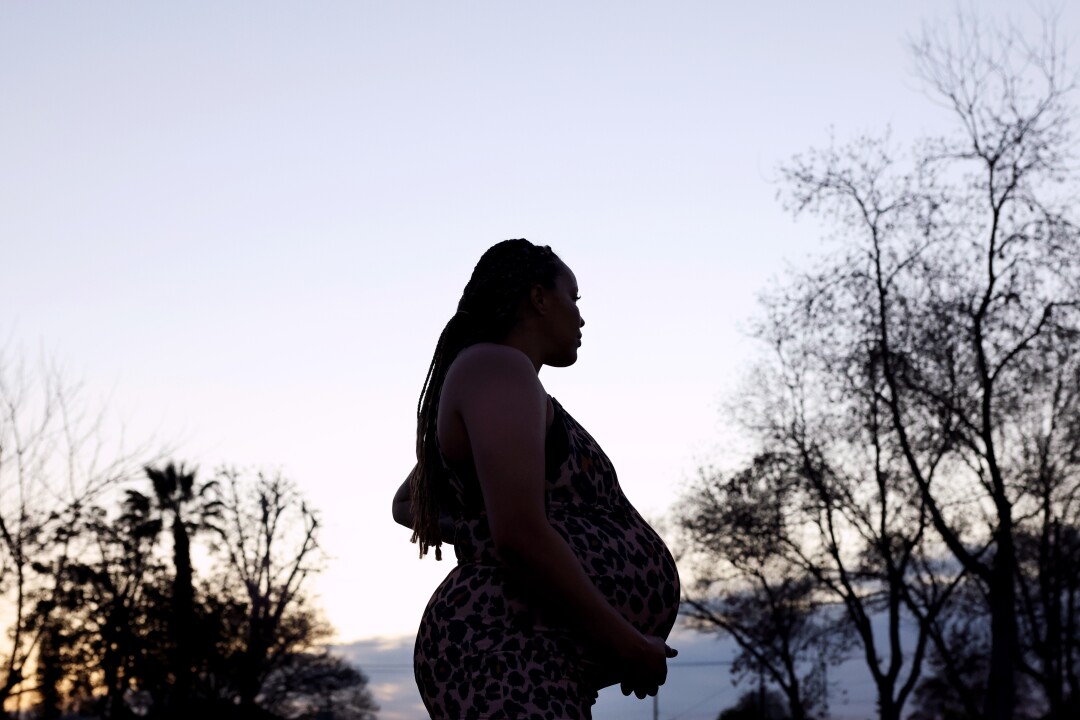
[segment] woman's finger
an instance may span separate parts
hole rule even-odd
[[[665,650],[667,658],[672,658],[678,656],[678,650],[675,649],[665,644]]]

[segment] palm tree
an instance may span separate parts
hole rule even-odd
[[[170,635],[175,654],[175,679],[172,702],[181,717],[186,716],[185,710],[190,704],[193,668],[196,659],[193,655],[192,641],[195,622],[193,577],[190,554],[190,539],[200,531],[213,529],[220,514],[221,503],[217,498],[217,483],[213,481],[196,485],[196,470],[169,462],[164,468],[143,467],[152,484],[154,492],[153,499],[134,492],[129,493],[129,502],[138,502],[140,497],[153,502],[163,525],[170,525],[173,543],[173,561],[175,573],[172,584]]]

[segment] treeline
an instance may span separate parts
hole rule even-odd
[[[100,423],[55,372],[28,373],[0,357],[0,628],[0,715],[15,718],[187,718],[191,717],[373,719],[377,710],[361,670],[323,648],[332,631],[308,596],[309,579],[320,570],[319,520],[293,483],[281,475],[221,470],[205,481],[181,465],[157,462],[143,467],[135,459],[145,452],[110,451],[101,439]]]
[[[815,213],[835,229],[834,251],[809,271],[794,274],[767,295],[756,332],[767,350],[732,409],[753,442],[749,460],[732,470],[705,470],[679,510],[687,564],[696,579],[684,604],[697,628],[727,633],[741,648],[733,672],[762,686],[722,717],[828,718],[831,668],[843,661],[863,664],[882,720],[1080,718],[1080,233],[1076,216],[1078,184],[1071,99],[1077,73],[1068,67],[1052,21],[1044,18],[1042,36],[1026,37],[1014,28],[996,31],[963,16],[950,37],[934,26],[911,44],[916,67],[930,97],[952,114],[955,132],[900,148],[887,137],[866,137],[799,156],[782,169],[784,195],[792,211]],[[762,701],[774,687],[786,701],[782,712]]]

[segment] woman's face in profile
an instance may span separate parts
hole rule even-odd
[[[554,288],[547,291],[547,296],[550,300],[545,324],[551,344],[551,359],[545,363],[554,367],[566,367],[576,362],[578,349],[581,344],[583,321],[577,304],[578,298],[578,287],[576,277],[570,269],[564,265],[562,269],[556,277]]]

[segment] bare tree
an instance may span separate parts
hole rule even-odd
[[[258,473],[253,479],[233,470],[224,470],[217,477],[223,490],[218,549],[225,560],[220,597],[227,598],[220,611],[236,641],[219,653],[229,667],[219,674],[228,678],[228,690],[241,708],[250,711],[257,707],[257,699],[267,679],[295,653],[312,650],[330,632],[307,603],[305,585],[311,575],[321,569],[321,555],[318,539],[319,522],[316,514],[303,499],[294,484],[279,474]]]
[[[784,513],[788,511],[785,492],[762,477],[768,466],[767,459],[761,458],[749,468],[737,474],[705,473],[677,510],[678,524],[684,536],[680,549],[680,561],[694,579],[685,590],[682,612],[694,629],[729,635],[740,648],[731,669],[737,683],[755,677],[780,688],[793,720],[822,717],[828,704],[824,668],[841,660],[849,644],[848,629],[838,622],[824,601],[815,578],[788,558],[783,541]]]
[[[796,353],[788,338],[779,338],[775,374],[757,386],[753,415],[762,452],[745,468],[735,473],[708,476],[689,497],[681,521],[696,546],[720,568],[730,568],[730,577],[697,571],[711,583],[685,601],[694,616],[718,588],[722,594],[712,604],[758,610],[795,601],[808,617],[803,637],[829,663],[836,662],[842,649],[858,646],[876,687],[881,718],[896,720],[918,681],[935,620],[959,580],[960,573],[940,566],[927,551],[925,512],[914,489],[894,482],[897,460],[876,419],[873,393],[867,391],[865,371],[851,366],[839,384],[819,377],[836,343],[800,344]],[[742,644],[762,655],[769,647],[761,634],[767,624],[774,637],[784,624],[767,623],[743,612]],[[816,402],[809,390],[832,395],[846,394],[850,402]],[[780,687],[792,698],[790,678]],[[732,589],[749,584],[755,592]],[[802,715],[793,701],[792,717]],[[727,628],[738,640],[739,629]],[[784,359],[790,352],[798,361]]]
[[[715,480],[728,503],[739,480],[749,473],[760,489],[748,496],[769,546],[843,608],[878,689],[881,718],[898,718],[918,682],[928,651],[968,711],[979,696],[981,718],[1017,718],[1018,671],[1038,687],[1031,712],[1064,719],[1076,701],[1076,583],[1060,572],[1074,563],[1080,489],[1080,234],[1071,216],[1077,193],[1068,98],[1073,87],[1051,17],[1042,37],[1030,42],[1015,28],[989,29],[962,15],[951,37],[929,27],[911,47],[928,92],[954,118],[956,132],[900,149],[889,136],[861,138],[797,156],[782,169],[783,196],[794,213],[817,213],[836,228],[837,250],[767,295],[757,334],[772,350],[743,395],[743,418],[757,444],[757,457],[746,469]],[[965,618],[953,603],[958,590],[977,599],[988,623],[985,679],[974,684],[955,643]]]
[[[102,413],[93,411],[77,386],[65,383],[55,365],[44,364],[36,371],[0,352],[0,604],[9,626],[0,649],[0,715],[8,699],[34,690],[32,679],[27,676],[28,664],[52,632],[60,584],[84,509],[96,498],[134,474],[140,464],[132,458],[146,451],[125,452],[121,445],[111,451],[102,434]]]
[[[839,256],[810,278],[812,291],[791,298],[818,313],[786,312],[786,337],[804,338],[812,334],[833,344],[831,377],[838,377],[855,363],[872,357],[881,382],[871,390],[880,408],[880,423],[903,470],[892,484],[924,508],[931,526],[957,564],[983,586],[990,620],[990,653],[983,717],[1014,718],[1017,668],[1027,668],[1026,650],[1032,650],[1040,668],[1029,669],[1043,684],[1050,718],[1063,717],[1059,661],[1048,669],[1046,657],[1061,657],[1057,648],[1024,647],[1017,630],[1020,602],[1040,584],[1018,561],[1017,538],[1027,528],[1043,539],[1074,510],[1078,462],[1071,445],[1080,408],[1076,395],[1080,298],[1080,236],[1069,214],[1077,190],[1071,162],[1071,79],[1065,76],[1065,57],[1050,21],[1044,36],[1030,43],[1014,28],[990,31],[963,16],[949,38],[930,28],[912,46],[921,78],[958,123],[955,135],[925,141],[906,158],[887,140],[866,139],[799,157],[785,169],[789,202],[796,211],[817,211],[837,224],[844,242]]]

